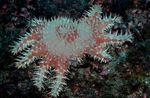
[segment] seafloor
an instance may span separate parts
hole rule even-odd
[[[0,98],[53,98],[51,91],[49,80],[45,80],[44,87],[41,91],[35,86],[33,81],[34,71],[34,66],[29,66],[26,68],[16,68],[14,63],[17,55],[12,54],[9,47],[13,42],[18,40],[17,38],[22,35],[29,31],[30,25],[27,23],[34,18],[44,18],[49,20],[53,17],[61,17],[63,16],[71,18],[75,20],[82,18],[85,11],[89,10],[92,5],[101,5],[103,14],[102,16],[111,14],[121,16],[123,20],[123,22],[116,26],[112,27],[112,31],[125,29],[130,31],[133,37],[132,42],[125,41],[123,45],[114,47],[110,47],[110,54],[112,55],[113,59],[107,63],[101,62],[88,55],[82,57],[80,62],[76,61],[72,61],[72,66],[68,70],[70,71],[67,75],[66,86],[64,86],[62,92],[61,90],[56,98],[150,98],[150,0],[0,0]],[[54,73],[52,72],[47,78],[53,77]]]

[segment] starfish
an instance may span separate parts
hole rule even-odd
[[[43,86],[44,78],[46,78],[45,74],[50,67],[54,68],[56,74],[51,86],[51,95],[55,97],[57,97],[62,89],[64,85],[66,85],[65,81],[66,77],[66,73],[68,73],[68,69],[71,64],[71,60],[80,58],[87,54],[102,62],[108,62],[112,57],[107,53],[108,49],[106,46],[111,45],[121,44],[125,42],[126,41],[131,41],[132,37],[132,35],[127,31],[124,33],[126,34],[115,32],[112,33],[111,30],[112,26],[116,23],[120,23],[122,21],[121,17],[113,15],[105,16],[102,17],[102,9],[100,5],[93,5],[89,11],[84,14],[83,18],[76,20],[66,17],[55,17],[49,20],[43,19],[36,19],[36,18],[31,21],[31,26],[30,33],[26,32],[23,36],[19,37],[19,40],[14,42],[14,43],[11,47],[11,52],[15,55],[19,54],[16,60],[15,64],[17,68],[25,68],[30,65],[31,65],[35,62],[37,58],[41,58],[41,61],[37,63],[39,64],[38,69],[35,74],[34,81],[35,84],[40,90],[45,87]]]

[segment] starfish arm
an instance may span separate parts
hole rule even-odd
[[[121,33],[115,32],[111,33],[113,32],[111,31],[107,33],[102,33],[96,32],[98,33],[93,33],[93,39],[95,40],[96,44],[100,45],[98,44],[105,45],[118,45],[122,44],[126,41],[128,41],[132,42],[133,36],[132,38],[132,34],[127,31],[123,34],[121,31]]]
[[[55,70],[56,74],[51,86],[51,95],[55,97],[59,95],[59,94],[62,90],[65,85],[66,85],[65,80],[69,78],[66,77],[66,75],[69,71],[68,70],[68,66],[69,68],[68,64],[63,65],[59,64],[57,65],[55,65]]]
[[[24,35],[24,36],[19,37],[17,42],[16,40],[13,44],[13,45],[10,46],[11,50],[10,48],[11,53],[16,54],[29,47],[30,46],[34,45],[38,40],[40,37],[40,35],[38,33],[34,32],[33,31],[30,35],[27,31]]]
[[[98,31],[99,32],[106,33],[106,31],[110,30],[114,25],[116,23],[121,23],[122,22],[122,18],[118,16],[110,14],[109,16],[103,16],[103,18],[99,17],[99,24],[98,22],[96,26],[95,26]]]
[[[41,43],[37,43],[39,44],[35,44],[34,47],[28,48],[25,50],[23,50],[25,51],[20,53],[22,54],[19,54],[15,60],[15,66],[18,68],[26,68],[28,66],[40,57],[46,58],[49,59],[48,55],[48,51],[46,49],[45,45]],[[44,65],[47,66],[48,66],[47,62],[44,62]]]
[[[107,44],[118,45],[122,44],[127,41],[132,42],[132,40],[133,38],[131,33],[127,31],[124,33],[121,31],[120,33],[116,32],[113,32],[113,34],[111,30],[109,33],[105,34],[105,38],[107,39],[107,43],[106,41]]]
[[[54,80],[53,81],[51,87],[51,94],[54,98],[55,97],[59,96],[60,91],[62,91],[64,85],[65,85],[67,84],[63,81],[67,78],[61,73],[57,73]]]
[[[102,62],[106,62],[105,63],[112,59],[111,55],[110,55],[107,53],[108,49],[109,48],[105,49],[107,48],[100,46],[102,45],[95,45],[94,47],[90,47],[90,51],[89,52],[90,56],[94,58],[94,59]]]
[[[30,50],[27,50],[23,52],[22,51],[21,55],[17,56],[17,58],[15,60],[15,65],[18,69],[21,68],[25,68],[31,64],[33,62],[35,62],[33,61],[37,58],[36,57],[31,55],[32,53],[31,54]]]
[[[85,11],[87,12],[83,15],[90,17],[92,17],[96,15],[100,16],[100,15],[102,12],[102,7],[99,5],[93,5],[92,8],[91,6],[89,11]]]
[[[36,66],[33,77],[33,79],[32,79],[34,84],[38,89],[40,92],[43,88],[44,90],[44,84],[43,84],[45,80],[46,79],[47,79],[46,73],[49,73],[45,67],[44,66],[40,67],[42,66]]]

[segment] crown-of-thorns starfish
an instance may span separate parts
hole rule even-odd
[[[51,90],[51,95],[55,97],[57,97],[65,84],[66,75],[65,75],[68,71],[69,66],[72,58],[76,58],[83,57],[83,55],[88,54],[93,57],[100,61],[105,62],[109,61],[112,57],[107,53],[107,49],[109,49],[104,46],[108,45],[117,44],[121,44],[126,41],[131,41],[132,37],[132,36],[128,31],[124,34],[115,32],[115,33],[110,30],[115,23],[121,22],[121,17],[111,15],[107,16],[101,16],[102,10],[101,6],[97,5],[93,5],[89,11],[84,14],[83,18],[82,18],[78,20],[74,20],[67,17],[59,17],[55,18],[55,17],[49,20],[43,19],[33,19],[31,22],[32,27],[31,28],[30,33],[26,33],[22,36],[12,45],[11,46],[11,52],[14,54],[19,54],[16,60],[15,64],[17,68],[24,68],[34,63],[35,59],[41,57],[42,59],[39,63],[38,69],[36,71],[34,77],[34,82],[37,87],[38,87],[40,91],[44,86],[43,85],[44,80],[46,77],[45,73],[47,73],[47,68],[48,70],[51,66],[55,69],[56,75],[52,83]],[[108,31],[110,32],[105,32]]]

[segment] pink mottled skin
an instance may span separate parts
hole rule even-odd
[[[36,57],[40,56],[44,59],[40,62],[41,67],[42,66],[44,65],[46,68],[49,68],[50,66],[55,68],[56,71],[63,74],[66,72],[69,66],[70,62],[70,57],[74,56],[71,53],[69,56],[65,56],[60,54],[61,55],[56,55],[50,51],[48,49],[47,44],[46,44],[41,40],[42,38],[41,33],[34,31],[25,39],[27,40],[24,40],[22,44],[23,44],[30,40],[35,40],[36,42],[36,44],[31,49],[32,52],[30,56],[29,55],[29,59],[35,56]],[[84,50],[76,50],[78,54],[74,55],[77,57],[80,57],[84,55],[85,54],[91,54],[89,55],[95,56],[99,58],[103,58],[105,61],[109,61],[109,58],[104,57],[99,53],[97,52],[104,50],[101,46],[102,43],[113,41],[103,35],[103,32],[98,32],[97,29],[105,29],[111,21],[111,20],[106,23],[97,22],[97,19],[98,15],[96,12],[95,15],[87,18],[86,21],[89,24],[87,25],[93,26],[94,23],[93,32],[91,34],[90,38],[86,38],[84,38],[88,40],[89,39],[91,40],[92,39],[95,43],[91,45],[84,45],[86,46],[82,49]],[[65,40],[66,43],[64,44],[69,45],[71,43],[75,42],[79,37],[79,32],[78,34],[77,30],[68,32],[66,33],[59,30],[61,26],[58,25],[56,28],[56,36],[62,40]],[[85,44],[89,44],[85,42],[87,41],[85,40],[83,40],[81,43],[81,45]],[[51,42],[49,43],[53,44],[53,42]]]
[[[31,58],[34,56],[37,56],[35,57],[41,56],[43,59],[41,63],[40,61],[40,65],[43,66],[43,65],[47,68],[51,67],[50,66],[54,67],[57,72],[64,74],[68,68],[70,63],[70,61],[68,57],[72,57],[72,54],[68,56],[60,55],[56,55],[50,51],[48,49],[47,44],[46,44],[41,40],[42,38],[41,33],[35,32],[33,31],[30,36],[28,36],[26,40],[24,40],[23,44],[30,40],[36,40],[36,43],[32,49],[31,48],[32,54],[28,57]],[[100,23],[96,25],[91,34],[91,35],[90,39],[94,40],[95,44],[89,45],[82,50],[75,50],[80,54],[76,54],[77,57],[80,57],[84,55],[85,54],[90,54],[97,57],[102,58],[106,61],[109,61],[109,59],[102,56],[102,55],[97,53],[98,51],[103,50],[105,49],[99,46],[105,42],[108,42],[113,41],[108,38],[104,36],[103,36],[101,32],[98,32],[94,29],[100,28],[102,29],[106,27],[108,25],[104,23]],[[56,34],[58,38],[62,38],[61,39],[66,41],[66,45],[70,45],[68,44],[75,42],[79,35],[77,31],[71,31],[67,33],[64,33],[59,30],[60,26],[57,26],[56,30]],[[90,25],[94,24],[96,22],[96,18],[97,14],[94,15],[96,16],[89,17],[86,21],[91,24],[88,25]],[[86,42],[87,41],[82,41],[85,42],[85,43],[81,43],[81,45],[86,44]],[[89,39],[88,37],[87,39]]]

